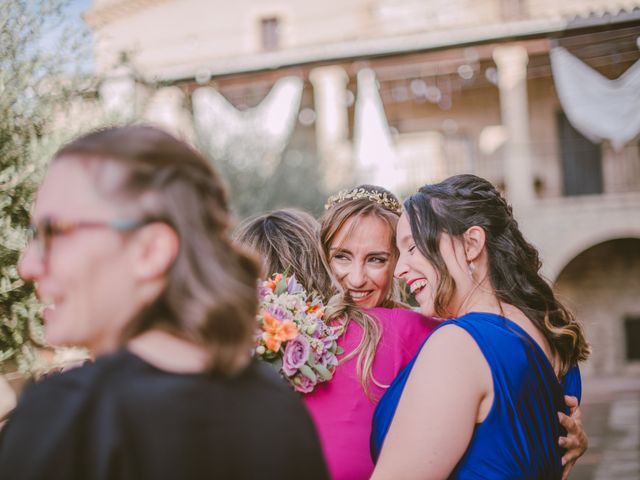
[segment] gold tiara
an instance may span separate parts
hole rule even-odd
[[[399,215],[403,212],[401,206],[397,199],[385,192],[381,192],[370,190],[363,188],[355,188],[351,190],[343,190],[330,197],[325,205],[325,211],[340,203],[347,200],[367,199],[372,202],[378,203],[388,210],[389,210]]]

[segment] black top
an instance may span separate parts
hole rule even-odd
[[[324,479],[328,476],[314,427],[300,399],[266,365],[253,363],[239,376],[231,379],[215,374],[173,374],[153,367],[127,350],[121,350],[77,369],[53,376],[27,388],[0,438],[0,480],[116,480],[267,479]]]

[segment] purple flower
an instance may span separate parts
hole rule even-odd
[[[303,286],[299,283],[295,277],[296,276],[291,276],[287,284],[287,289],[289,294],[293,294],[304,293],[305,291]]]
[[[282,371],[288,376],[294,375],[302,365],[304,365],[308,358],[310,351],[310,346],[306,339],[301,335],[288,342],[285,348],[283,358],[283,364]]]
[[[315,328],[312,334],[313,338],[319,338],[324,334],[323,329],[323,325],[324,327],[322,320],[316,319],[315,324]]]
[[[314,362],[319,363],[321,363],[322,357],[323,357],[325,353],[324,349],[319,349],[321,350],[314,350]]]
[[[324,365],[322,361],[322,360],[325,355],[324,349],[322,350],[313,352],[313,361],[320,364],[320,365]]]
[[[267,305],[266,310],[276,318],[281,321],[286,320],[290,320],[291,316],[285,309],[280,306],[276,305]]]
[[[303,375],[298,375],[299,382],[293,383],[294,390],[303,393],[309,393],[313,390],[315,386],[315,382]]]
[[[320,354],[316,354],[314,358],[315,362],[320,365],[327,367],[331,367],[337,365],[337,359],[334,354],[326,350]]]
[[[322,341],[324,345],[327,349],[331,347],[334,341],[337,340],[337,336],[335,335],[330,335],[323,338]]]
[[[272,291],[268,288],[262,286],[258,286],[258,300],[261,301],[267,297],[268,295],[272,293]]]

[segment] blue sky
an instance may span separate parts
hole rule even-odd
[[[69,7],[69,12],[70,16],[80,19],[80,15],[85,11],[91,7],[92,0],[71,0]]]
[[[76,28],[80,30],[88,29],[87,25],[82,18],[82,14],[92,6],[93,0],[70,0],[67,9],[67,15],[68,25],[73,26],[72,28]],[[86,65],[83,65],[83,70],[90,71],[93,69],[93,62],[89,61]],[[92,48],[89,49],[92,53]]]

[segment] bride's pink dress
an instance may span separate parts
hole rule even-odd
[[[366,397],[356,372],[357,355],[345,363],[338,366],[331,381],[319,385],[312,393],[305,395],[303,399],[316,425],[332,480],[350,480],[369,479],[374,467],[370,456],[369,443],[372,416],[377,403],[385,389],[372,384],[370,388],[373,395],[373,401]],[[435,329],[439,322],[409,310],[401,309],[374,308],[367,311],[377,318],[382,328],[382,335],[374,361],[373,368],[374,378],[383,385],[389,385],[398,373],[413,357],[426,337]],[[355,349],[361,340],[363,330],[354,322],[350,322],[346,332],[337,343],[348,353]]]

